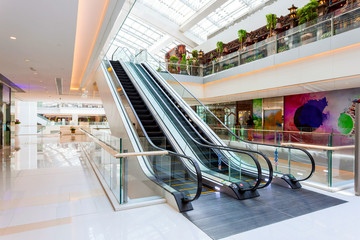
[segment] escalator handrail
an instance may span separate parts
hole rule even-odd
[[[235,152],[245,154],[251,157],[251,158],[255,163],[256,167],[258,171],[258,180],[257,180],[255,185],[248,189],[243,189],[252,191],[256,190],[259,186],[261,182],[262,177],[262,173],[261,166],[257,159],[251,154],[245,151],[238,149],[236,149]],[[186,130],[173,113],[168,107],[166,103],[163,100],[158,94],[152,86],[150,84],[150,87],[160,100],[166,108],[168,111],[182,128],[183,128],[184,132],[196,143],[200,145],[204,146],[208,148],[213,148],[212,146],[208,146],[208,145],[197,142]],[[135,64],[134,63],[135,66],[138,70],[141,75],[146,79]],[[168,97],[166,94],[165,95],[168,99]],[[162,91],[160,87],[159,87],[161,91]]]
[[[197,143],[206,147],[212,146],[214,148],[223,149],[221,150],[237,152],[242,151],[242,153],[247,152],[249,152],[257,154],[264,158],[265,161],[268,166],[269,174],[267,183],[258,188],[264,188],[268,186],[271,182],[273,178],[273,169],[272,164],[270,160],[264,153],[249,149],[244,150],[227,146],[218,145],[210,142],[203,137],[199,133],[189,121],[177,107],[175,106],[176,109],[178,113],[182,115],[184,119],[188,124],[201,140],[205,142],[206,144],[201,143],[196,140],[190,135],[189,135],[191,139]],[[150,71],[150,70],[146,63],[142,63],[146,72],[152,77],[154,76],[156,78]],[[159,88],[166,96],[171,103],[174,104],[169,98],[167,93],[163,91],[159,85],[155,80],[154,82]]]
[[[189,93],[205,110],[206,111],[212,115],[223,127],[231,133],[231,135],[235,137],[238,141],[247,143],[248,144],[254,144],[279,148],[295,149],[304,152],[309,158],[312,166],[311,167],[311,171],[308,176],[304,178],[295,180],[296,182],[303,181],[307,180],[308,179],[312,176],[315,171],[315,163],[314,159],[310,153],[305,149],[300,148],[291,146],[279,146],[271,144],[261,143],[255,143],[244,140],[239,137],[234,133],[214,114],[197,98],[180,82],[169,72],[168,72],[166,68],[163,67],[167,73],[171,76],[174,81],[181,85],[183,89]],[[149,53],[148,54],[149,56],[154,59]]]
[[[195,200],[199,198],[201,194],[202,188],[202,174],[200,168],[198,164],[195,160],[188,156],[174,152],[166,150],[156,146],[151,140],[147,133],[138,116],[128,96],[121,83],[116,74],[114,74],[120,86],[123,91],[124,95],[128,102],[130,107],[134,114],[136,119],[138,122],[140,127],[143,132],[145,137],[152,147],[158,150],[163,151],[168,151],[170,155],[178,157],[181,159],[184,158],[188,159],[193,165],[195,169],[195,172],[197,180],[197,190],[194,198],[190,199],[184,198],[183,201],[186,202],[190,202]],[[113,69],[113,67],[110,61],[109,62],[110,65]],[[186,166],[186,164],[183,165]]]

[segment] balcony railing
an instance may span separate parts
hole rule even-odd
[[[308,150],[314,158],[316,166],[315,174],[307,182],[310,184],[329,190],[338,190],[352,187],[354,183],[354,166],[355,142],[353,134],[327,133],[306,132],[298,131],[284,131],[280,129],[270,130],[241,128],[230,128],[233,132],[242,139],[246,140],[251,139],[256,143],[261,143],[274,144],[280,146],[293,146]],[[229,133],[227,129],[217,126],[209,125],[219,137],[232,146],[242,147],[242,142],[237,140],[233,135]],[[280,156],[281,152],[279,148],[279,157],[277,162],[274,162],[275,170],[280,171],[286,166],[290,164],[290,160],[293,160],[297,158],[296,154],[292,153],[290,158],[286,159]],[[298,167],[299,171],[305,166],[303,162],[292,167]],[[276,161],[274,158],[270,161]]]
[[[166,62],[158,62],[158,71],[161,71],[162,67],[164,67],[172,73],[185,75],[198,76],[202,77],[206,76],[255,61],[275,54],[283,52],[314,42],[352,30],[360,27],[360,7],[358,3],[350,7],[347,8],[346,12],[338,11],[320,18],[316,21],[303,24],[272,37],[264,40],[222,57],[216,61],[203,65],[197,66],[193,64],[192,65]]]

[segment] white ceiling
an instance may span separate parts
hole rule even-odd
[[[85,71],[87,68],[93,52],[101,45],[98,40],[103,38],[105,34],[104,29],[110,28],[118,14],[114,9],[120,9],[126,0],[21,0],[20,0],[0,0],[0,73],[23,89],[26,93],[15,93],[14,97],[21,100],[34,101],[44,100],[94,102],[99,102],[99,96],[93,92],[97,90],[92,84],[88,84],[85,90],[79,87],[77,91],[70,91],[71,83],[77,85],[83,81]],[[58,95],[54,78],[63,78],[63,95]],[[10,40],[11,36],[15,36],[17,40]]]
[[[56,92],[55,79],[57,77],[63,78],[63,84],[64,94],[69,94],[69,89],[72,71],[78,4],[78,0],[38,0],[34,1],[20,0],[1,0],[0,15],[0,73],[16,84],[28,94],[32,94],[37,97],[41,96],[52,95]],[[11,40],[9,36],[15,36],[17,40]],[[30,61],[23,61],[26,59],[30,59]],[[34,68],[36,71],[29,69]]]

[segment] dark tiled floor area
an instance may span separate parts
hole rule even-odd
[[[303,189],[299,189],[295,190],[286,188],[278,185],[273,184],[267,188],[259,190],[260,197],[240,201],[221,193],[209,193],[201,196],[197,201],[193,202],[194,210],[184,213],[185,216],[213,239],[219,239],[260,227],[292,218],[323,209],[335,206],[347,202],[342,200],[307,190]]]

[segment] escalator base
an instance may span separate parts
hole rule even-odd
[[[238,198],[239,200],[243,200],[252,198],[259,197],[260,195],[258,191],[256,190],[254,191],[249,191],[239,192],[238,194]]]

